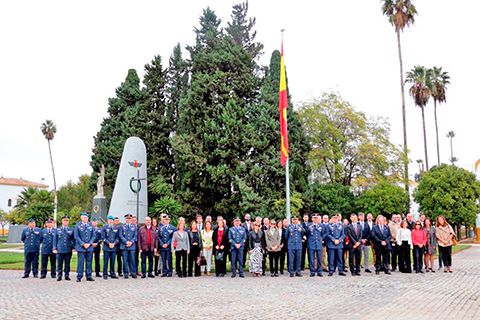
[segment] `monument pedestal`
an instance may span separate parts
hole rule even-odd
[[[98,196],[98,195],[93,198],[92,217],[90,218],[95,218],[105,223],[107,220],[107,207],[106,198],[103,196]]]

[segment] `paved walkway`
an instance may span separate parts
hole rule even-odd
[[[145,319],[149,318],[174,319],[279,319],[379,319],[383,320],[414,319],[480,319],[480,246],[474,246],[453,256],[454,273],[416,274],[407,275],[396,272],[390,276],[384,275],[363,274],[359,277],[316,277],[290,278],[286,276],[275,278],[268,277],[236,279],[211,277],[191,278],[172,278],[103,280],[99,278],[93,283],[57,282],[53,279],[21,279],[22,271],[0,271],[0,319],[73,319],[83,317],[90,319],[114,318],[119,319]]]

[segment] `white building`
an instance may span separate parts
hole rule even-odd
[[[21,179],[11,178],[6,178],[2,176],[0,179],[0,209],[8,213],[14,208],[17,203],[17,200],[22,191],[26,188],[31,187],[38,189],[46,189],[49,187],[44,184],[42,178],[42,183],[37,183]]]

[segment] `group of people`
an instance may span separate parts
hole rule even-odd
[[[439,265],[444,267],[444,272],[452,272],[452,248],[455,236],[454,231],[442,215],[437,218],[434,227],[430,220],[423,215],[416,222],[410,213],[402,220],[401,215],[393,215],[389,222],[380,214],[374,222],[372,214],[351,214],[350,219],[343,219],[339,213],[332,216],[316,214],[292,217],[292,222],[258,217],[252,220],[250,214],[245,214],[243,223],[237,216],[229,228],[225,219],[219,215],[214,224],[211,216],[206,216],[205,222],[200,214],[187,225],[185,218],[179,218],[176,227],[171,224],[169,215],[162,215],[159,223],[156,218],[146,217],[143,224],[139,225],[135,217],[130,214],[124,215],[125,223],[121,223],[118,217],[108,216],[106,225],[99,226],[96,220],[89,221],[89,215],[83,211],[75,227],[70,227],[68,217],[63,217],[61,226],[55,228],[53,220],[48,219],[43,229],[37,228],[35,220],[30,220],[22,235],[25,253],[25,268],[23,278],[28,278],[31,271],[38,278],[38,262],[41,255],[40,278],[46,278],[49,260],[52,278],[70,280],[70,264],[73,250],[78,253],[76,278],[79,283],[85,274],[87,281],[94,281],[92,274],[105,279],[148,277],[170,277],[174,274],[172,262],[175,254],[175,274],[179,277],[210,275],[213,259],[217,278],[227,275],[227,260],[231,261],[231,277],[243,277],[248,254],[249,258],[249,271],[256,277],[267,274],[267,257],[272,278],[284,274],[285,260],[289,277],[301,277],[306,265],[307,258],[311,277],[317,276],[322,277],[325,271],[331,277],[336,271],[341,276],[345,276],[348,268],[352,276],[360,276],[362,268],[370,274],[370,250],[372,254],[376,274],[382,272],[389,274],[397,269],[403,273],[435,272],[434,259],[438,245],[439,255]],[[103,274],[100,274],[100,256],[103,247]]]

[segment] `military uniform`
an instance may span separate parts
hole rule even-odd
[[[70,270],[70,263],[72,256],[72,251],[74,244],[74,232],[73,228],[69,227],[62,227],[57,228],[54,237],[53,245],[53,249],[57,251],[57,279],[62,279],[63,271],[66,280],[70,280],[69,276]]]
[[[327,228],[327,233],[326,237],[327,241],[328,259],[328,263],[329,275],[332,275],[335,271],[338,266],[339,274],[344,275],[343,270],[344,270],[343,257],[343,242],[345,238],[344,227],[342,223],[331,223]],[[338,240],[339,242],[338,244],[334,244],[334,240]]]
[[[171,245],[173,234],[176,230],[176,228],[169,224],[162,224],[158,230],[158,237],[159,243],[158,247],[160,251],[162,263],[162,278],[167,276],[171,277],[173,272],[172,263],[172,258]],[[164,248],[164,244],[166,247]]]
[[[85,270],[86,277],[88,281],[92,281],[92,268],[93,246],[92,246],[94,238],[94,228],[90,222],[84,223],[80,221],[76,225],[74,231],[75,245],[75,249],[77,252],[78,259],[77,266],[77,280],[78,282],[82,279],[84,271]],[[86,249],[83,245],[87,243],[91,245]]]
[[[99,227],[94,227],[94,236],[93,243],[98,245],[95,245],[97,246],[93,248],[93,261],[95,265],[94,270],[96,277],[100,277],[100,255],[101,251],[102,233],[102,229]]]
[[[136,251],[137,235],[137,226],[130,223],[126,223],[121,226],[119,235],[120,241],[120,248],[122,251],[123,261],[124,277],[128,278],[129,273],[133,278],[137,278],[136,264],[136,259],[135,255]],[[127,242],[131,241],[131,246],[127,247]]]
[[[234,226],[228,230],[228,235],[229,241],[231,245],[231,265],[232,277],[236,277],[236,265],[238,260],[240,277],[244,277],[243,258],[243,254],[245,243],[247,239],[247,233],[245,228],[241,226],[236,227]],[[237,244],[240,244],[239,248],[236,247]]]
[[[288,270],[292,278],[294,275],[301,276],[301,258],[303,242],[303,238],[305,231],[300,224],[290,224],[286,230],[286,237],[288,244]]]
[[[308,255],[309,261],[310,275],[312,276],[316,274],[319,276],[322,276],[322,263],[321,259],[322,255],[322,242],[325,235],[325,230],[324,226],[320,223],[312,223],[307,226],[306,232],[307,236]],[[316,261],[316,267],[314,266]]]
[[[51,228],[44,228],[41,232],[41,244],[42,242],[41,251],[41,266],[40,279],[46,278],[48,261],[50,260],[51,273],[51,277],[54,278],[56,277],[56,256],[53,252],[53,244],[55,229]]]
[[[36,227],[32,228],[26,227],[22,232],[21,240],[24,244],[24,278],[28,278],[31,270],[34,277],[38,277],[38,263],[40,246],[41,238],[41,229]]]
[[[108,266],[110,263],[110,275],[112,278],[116,278],[114,265],[115,263],[115,259],[117,248],[119,241],[119,228],[113,224],[111,225],[108,224],[103,227],[102,231],[103,247],[104,257],[103,274],[103,278],[106,279],[108,272]],[[115,246],[112,248],[110,248],[109,244],[113,244]]]

